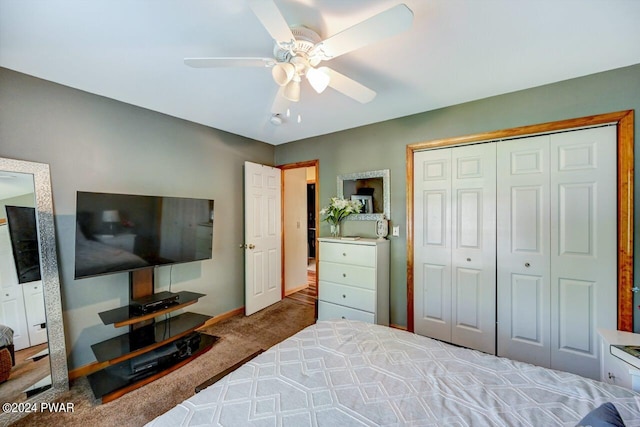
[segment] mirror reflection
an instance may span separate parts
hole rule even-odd
[[[36,218],[36,207],[34,179],[32,174],[4,171],[0,171],[0,398],[2,402],[21,402],[50,388],[51,382],[48,340],[43,287],[40,270],[39,245]]]
[[[339,175],[337,178],[338,190],[338,197],[358,201],[362,204],[361,214],[351,215],[346,219],[351,220],[367,220],[390,219],[389,180],[389,169],[384,170],[371,171]]]

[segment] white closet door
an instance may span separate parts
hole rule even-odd
[[[415,208],[414,261],[414,329],[416,333],[495,354],[495,306],[496,300],[495,281],[495,220],[495,144],[487,144],[419,152],[414,154],[414,204]]]
[[[617,262],[616,159],[616,127],[610,126],[556,134],[550,136],[551,181],[551,364],[553,368],[572,372],[594,378],[599,378],[599,348],[596,328],[616,329],[617,297]]]
[[[496,166],[496,143],[486,143],[484,144],[452,148],[452,197],[451,202],[452,258],[451,280],[452,286],[452,343],[480,350],[495,355],[496,319]]]
[[[550,367],[550,254],[549,187],[549,135],[501,142],[497,146],[497,227],[498,335],[498,355],[546,367]]]
[[[451,338],[451,205],[451,149],[436,149],[414,153],[414,331],[419,334],[450,342]]]
[[[498,143],[498,183],[497,192],[498,216],[498,355],[595,378],[599,376],[599,349],[596,328],[616,329],[616,233],[617,227],[616,196],[616,127],[606,127],[574,131]]]
[[[10,238],[8,231],[8,225],[0,226],[0,323],[10,327],[14,332],[13,338],[14,348],[16,351],[30,346],[27,323],[24,305],[24,298],[22,290],[22,285],[19,284],[14,261]]]

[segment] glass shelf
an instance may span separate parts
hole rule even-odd
[[[115,309],[99,313],[98,313],[104,325],[114,324],[115,327],[120,327],[132,324],[153,318],[161,315],[187,306],[196,302],[197,300],[206,295],[187,291],[182,291],[177,293],[178,297],[177,303],[165,309],[143,315],[141,315],[134,310],[129,306],[120,307]]]
[[[155,350],[159,356],[156,361],[157,365],[133,374],[131,360],[127,360],[111,366],[91,374],[87,377],[93,392],[96,398],[101,398],[103,403],[113,400],[123,394],[140,387],[182,366],[192,360],[208,351],[219,339],[219,337],[205,334],[200,334],[200,340],[199,347],[189,355],[182,357],[161,356],[166,348],[175,344],[171,343]],[[171,350],[167,350],[164,354],[169,354]]]
[[[172,318],[146,326],[140,328],[135,331],[112,338],[98,343],[91,346],[94,354],[98,362],[116,361],[117,362],[131,358],[151,350],[176,339],[181,335],[185,335],[192,330],[204,324],[211,317],[209,316],[188,312],[172,317]]]

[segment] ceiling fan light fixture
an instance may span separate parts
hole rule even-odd
[[[283,121],[279,114],[275,113],[277,114],[272,114],[271,118],[270,119],[270,123],[275,126],[279,126],[281,125]]]
[[[323,92],[329,84],[330,80],[330,76],[325,72],[326,67],[314,68],[310,67],[307,71],[306,75],[307,79],[314,90],[319,94]]]
[[[272,69],[272,75],[275,82],[280,86],[284,86],[291,82],[293,78],[296,74],[296,69],[294,65],[290,63],[277,63]]]
[[[300,79],[296,74],[293,79],[284,87],[283,96],[290,101],[294,102],[298,102],[300,98]]]

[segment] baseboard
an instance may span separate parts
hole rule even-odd
[[[389,327],[401,330],[407,331],[407,327],[405,326],[393,324],[390,324]]]
[[[196,329],[199,330],[206,327],[220,322],[228,319],[237,315],[244,314],[245,310],[244,306],[238,308],[222,314],[214,316],[205,322],[201,327]]]
[[[287,290],[285,290],[285,296],[288,296],[292,294],[307,288],[310,286],[308,284],[304,284],[304,285],[294,288]]]
[[[109,366],[109,362],[96,362],[98,361],[70,370],[69,369],[68,378],[71,381],[103,369]],[[195,330],[199,330],[205,327],[215,324],[219,322],[244,313],[244,306],[238,308],[222,314],[213,317],[208,320],[200,327]]]

